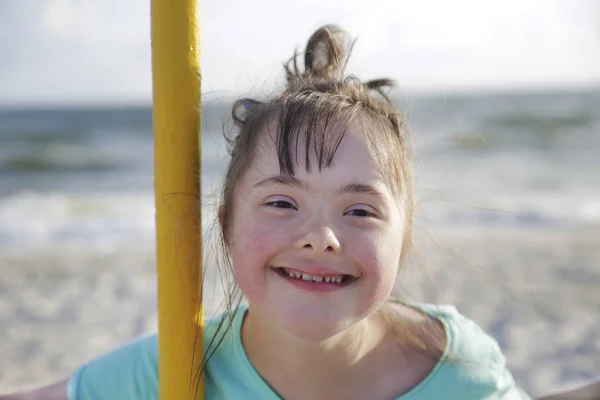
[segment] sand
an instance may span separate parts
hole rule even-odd
[[[409,299],[453,304],[463,313],[472,318],[497,339],[504,350],[510,368],[519,384],[534,396],[600,376],[600,227],[576,229],[515,231],[510,229],[428,229],[433,242],[421,234],[416,238],[422,266],[410,257],[398,288]],[[149,245],[101,250],[77,249],[33,252],[25,254],[3,249],[0,255],[0,394],[17,388],[46,383],[67,377],[79,364],[129,339],[156,329],[156,288],[153,247]],[[209,309],[219,302],[211,301]]]

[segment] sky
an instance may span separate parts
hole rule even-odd
[[[324,23],[338,23],[358,39],[348,70],[364,79],[386,76],[394,78],[404,90],[436,92],[582,87],[600,87],[600,0],[355,0],[306,0],[294,2],[277,0],[199,0],[202,83],[204,96],[246,95],[267,92],[283,81],[281,63],[291,55],[294,49],[302,49],[309,35]],[[149,0],[0,0],[0,105],[62,103],[150,103],[151,85]]]

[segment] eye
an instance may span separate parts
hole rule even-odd
[[[375,215],[374,213],[366,209],[362,208],[354,208],[356,209],[352,209],[345,213],[345,215],[347,215],[359,217],[374,217]]]
[[[275,200],[277,201],[273,201],[265,203],[267,206],[280,209],[296,209],[296,208],[291,202],[283,200]]]

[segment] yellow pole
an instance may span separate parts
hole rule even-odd
[[[204,399],[204,389],[195,385],[196,373],[200,367],[203,353],[201,291],[200,182],[200,86],[197,11],[196,0],[151,0],[151,28],[153,83],[153,105],[157,267],[159,374],[159,399],[164,400]]]

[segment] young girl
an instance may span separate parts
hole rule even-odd
[[[203,371],[207,399],[382,399],[422,400],[435,399],[529,399],[514,382],[497,342],[451,306],[409,304],[390,298],[396,277],[411,243],[414,202],[410,147],[400,114],[383,91],[393,83],[386,79],[365,82],[343,74],[349,46],[343,31],[332,25],[317,30],[307,43],[302,71],[293,57],[286,66],[287,84],[285,92],[264,102],[244,99],[235,103],[233,117],[240,130],[231,141],[231,159],[224,183],[219,220],[225,252],[236,282],[249,304],[238,306],[205,323],[206,362]],[[157,336],[148,336],[128,344],[82,366],[66,381],[28,395],[33,399],[90,400],[158,399]]]

